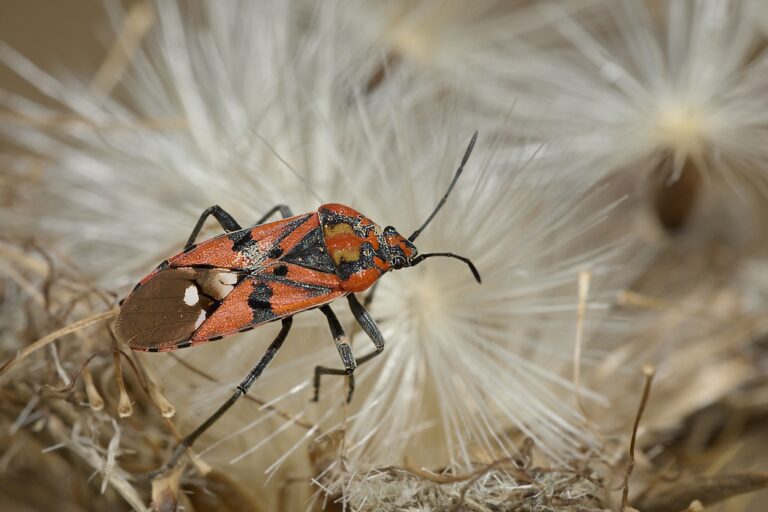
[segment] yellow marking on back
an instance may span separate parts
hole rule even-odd
[[[333,260],[336,265],[339,265],[342,261],[349,262],[357,261],[360,257],[360,248],[356,248],[336,249],[331,251],[331,255]]]
[[[354,231],[350,225],[346,223],[339,223],[331,226],[327,225],[323,228],[324,232],[324,236],[327,238],[332,237],[343,234],[347,234],[354,235]]]
[[[324,226],[323,231],[328,251],[334,262],[338,266],[342,261],[351,262],[359,260],[360,256],[360,246],[358,238],[350,224],[341,222],[337,224]],[[356,242],[352,245],[349,245],[350,237]]]

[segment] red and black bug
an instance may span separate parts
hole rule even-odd
[[[349,401],[354,389],[353,373],[356,367],[381,353],[384,348],[384,339],[375,322],[354,294],[369,289],[388,271],[416,265],[430,257],[441,256],[459,259],[467,264],[479,283],[479,273],[469,259],[449,252],[418,254],[414,241],[442,207],[462,172],[476,141],[475,133],[446,192],[425,222],[406,239],[390,226],[383,229],[356,210],[340,204],[324,204],[315,212],[294,216],[285,205],[277,205],[252,227],[244,229],[222,208],[214,205],[203,212],[181,253],[165,261],[138,283],[122,304],[114,329],[116,336],[133,350],[163,352],[209,342],[277,320],[282,321],[282,328],[261,359],[238,386],[231,398],[179,444],[166,467],[172,466],[189,446],[240,398],[246,393],[280,348],[290,330],[293,315],[317,307],[326,317],[344,368],[314,367],[314,400],[318,399],[320,377],[325,374],[349,376]],[[376,349],[356,359],[341,324],[329,306],[330,302],[345,296],[357,321],[373,342]],[[194,242],[205,221],[212,214],[227,233],[198,244]],[[284,218],[275,222],[263,223],[278,210]],[[372,297],[373,289],[366,299],[367,304]]]

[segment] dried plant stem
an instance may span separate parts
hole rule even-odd
[[[172,418],[175,414],[175,408],[166,397],[162,394],[160,386],[158,383],[153,371],[148,368],[146,364],[142,364],[142,369],[146,377],[147,391],[151,399],[159,409],[164,418]]]
[[[6,245],[0,245],[0,258],[8,260],[23,267],[28,270],[36,273],[43,277],[48,277],[50,269],[48,265],[44,262],[41,262],[39,258],[30,257],[28,253],[16,250]],[[0,119],[2,119],[2,113],[0,113]]]
[[[104,460],[101,454],[97,452],[95,448],[90,448],[72,440],[69,428],[65,426],[61,419],[54,415],[48,418],[47,426],[52,436],[56,441],[65,445],[69,448],[96,470],[101,471],[104,466]],[[144,512],[148,511],[136,490],[127,479],[118,472],[114,471],[104,472],[104,477],[107,481],[130,505],[135,511]]]
[[[120,353],[117,351],[113,351],[113,363],[115,375],[115,381],[118,388],[119,398],[117,411],[120,418],[125,418],[131,416],[133,412],[133,408],[125,386],[121,362],[120,359]],[[113,341],[116,348],[116,342]]]
[[[502,467],[506,464],[513,463],[512,467],[505,470],[512,473],[517,480],[533,485],[534,481],[523,471],[516,467],[511,459],[505,458],[494,462],[474,472],[465,485],[462,486],[457,501],[452,508],[452,512],[460,512],[463,506],[467,492],[475,482],[477,482],[482,476]]]
[[[643,374],[645,379],[643,391],[639,406],[636,415],[633,427],[628,454],[629,458],[629,463],[626,470],[623,482],[622,501],[622,510],[627,509],[629,505],[628,501],[629,493],[629,480],[634,468],[635,460],[635,452],[637,433],[641,419],[649,397],[653,379],[656,369],[650,365],[643,366]]]
[[[117,84],[127,69],[134,53],[147,33],[155,23],[155,15],[152,6],[149,2],[143,1],[132,6],[128,12],[120,33],[90,85],[90,89],[109,95]]]
[[[686,481],[678,482],[663,487],[637,501],[637,506],[643,511],[647,510],[657,512],[674,512],[690,510],[699,510],[724,501],[735,496],[768,488],[768,473],[758,473],[749,473],[723,474],[711,477],[703,476],[697,476]],[[696,508],[695,503],[699,503],[700,508]]]
[[[142,387],[149,396],[152,402],[161,414],[163,422],[171,433],[176,443],[181,442],[182,436],[174,424],[171,419],[175,414],[175,406],[168,401],[161,392],[158,383],[154,380],[154,376],[142,362],[139,358],[132,360],[125,356],[132,365],[137,374],[143,374]],[[205,462],[195,453],[188,447],[185,452],[196,468],[199,474],[204,476],[212,471],[211,466]],[[152,480],[161,474],[156,471],[152,471],[144,477]]]
[[[80,330],[92,325],[116,316],[119,312],[119,307],[96,315],[94,315],[73,323],[43,337],[33,343],[18,353],[16,357],[4,363],[0,368],[0,374],[4,373],[19,362],[38,350],[45,347],[59,338],[66,335]]]
[[[414,467],[406,462],[402,467],[397,466],[385,468],[382,470],[397,471],[404,471],[413,475],[421,479],[440,484],[451,484],[473,480],[487,472],[501,468],[506,464],[512,464],[512,472],[517,476],[524,476],[524,473],[515,464],[514,459],[508,457],[484,465],[476,470],[469,473],[454,475],[439,475],[426,470]]]
[[[39,291],[32,282],[31,282],[19,272],[15,269],[11,267],[6,267],[2,271],[19,286],[19,288],[32,298],[38,305],[43,306],[45,305],[45,295]]]
[[[48,394],[61,394],[68,393],[74,386],[79,376],[90,363],[95,358],[104,352],[95,352],[88,357],[75,372],[65,387],[58,389],[54,388],[48,384],[44,384],[41,388],[41,392]]]
[[[82,374],[86,392],[88,399],[90,408],[94,411],[101,411],[104,407],[104,401],[97,389],[94,383],[93,376],[90,368],[86,365],[83,369]]]
[[[585,409],[583,405],[581,393],[581,380],[580,375],[584,328],[587,302],[592,275],[591,271],[586,270],[579,273],[578,282],[578,302],[576,332],[574,346],[573,373],[573,378],[578,406],[583,415],[586,417]]]
[[[672,308],[672,305],[666,301],[630,290],[623,290],[617,298],[617,304],[620,306],[633,306],[651,310],[667,310]]]

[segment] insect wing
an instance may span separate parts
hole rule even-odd
[[[346,294],[339,286],[339,281],[335,276],[311,270],[292,264],[276,263],[257,275],[246,277],[191,337],[192,343],[199,343],[245,330],[313,308],[326,304]]]
[[[345,294],[331,260],[324,247],[321,228],[316,214],[307,214],[224,235],[205,242],[169,260],[144,279],[123,303],[115,328],[116,335],[134,350],[167,351],[213,340],[328,303]],[[212,265],[229,265],[222,268],[211,268]]]
[[[165,351],[180,348],[218,307],[237,287],[238,283],[243,280],[245,274],[224,269],[177,268],[167,268],[152,276],[130,294],[123,304],[115,325],[115,335],[134,350],[153,351]]]

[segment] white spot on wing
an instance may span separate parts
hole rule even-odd
[[[238,281],[238,273],[221,270],[212,270],[202,274],[198,280],[200,286],[203,293],[217,300],[222,300],[231,293]]]
[[[194,329],[197,330],[200,326],[204,322],[206,318],[206,314],[205,310],[200,309],[199,315],[194,325]]]
[[[199,297],[197,287],[193,284],[185,289],[184,296],[184,303],[188,306],[192,306],[196,305],[199,301]]]
[[[237,276],[233,273],[222,272],[218,274],[219,282],[225,285],[234,285],[237,281]]]

